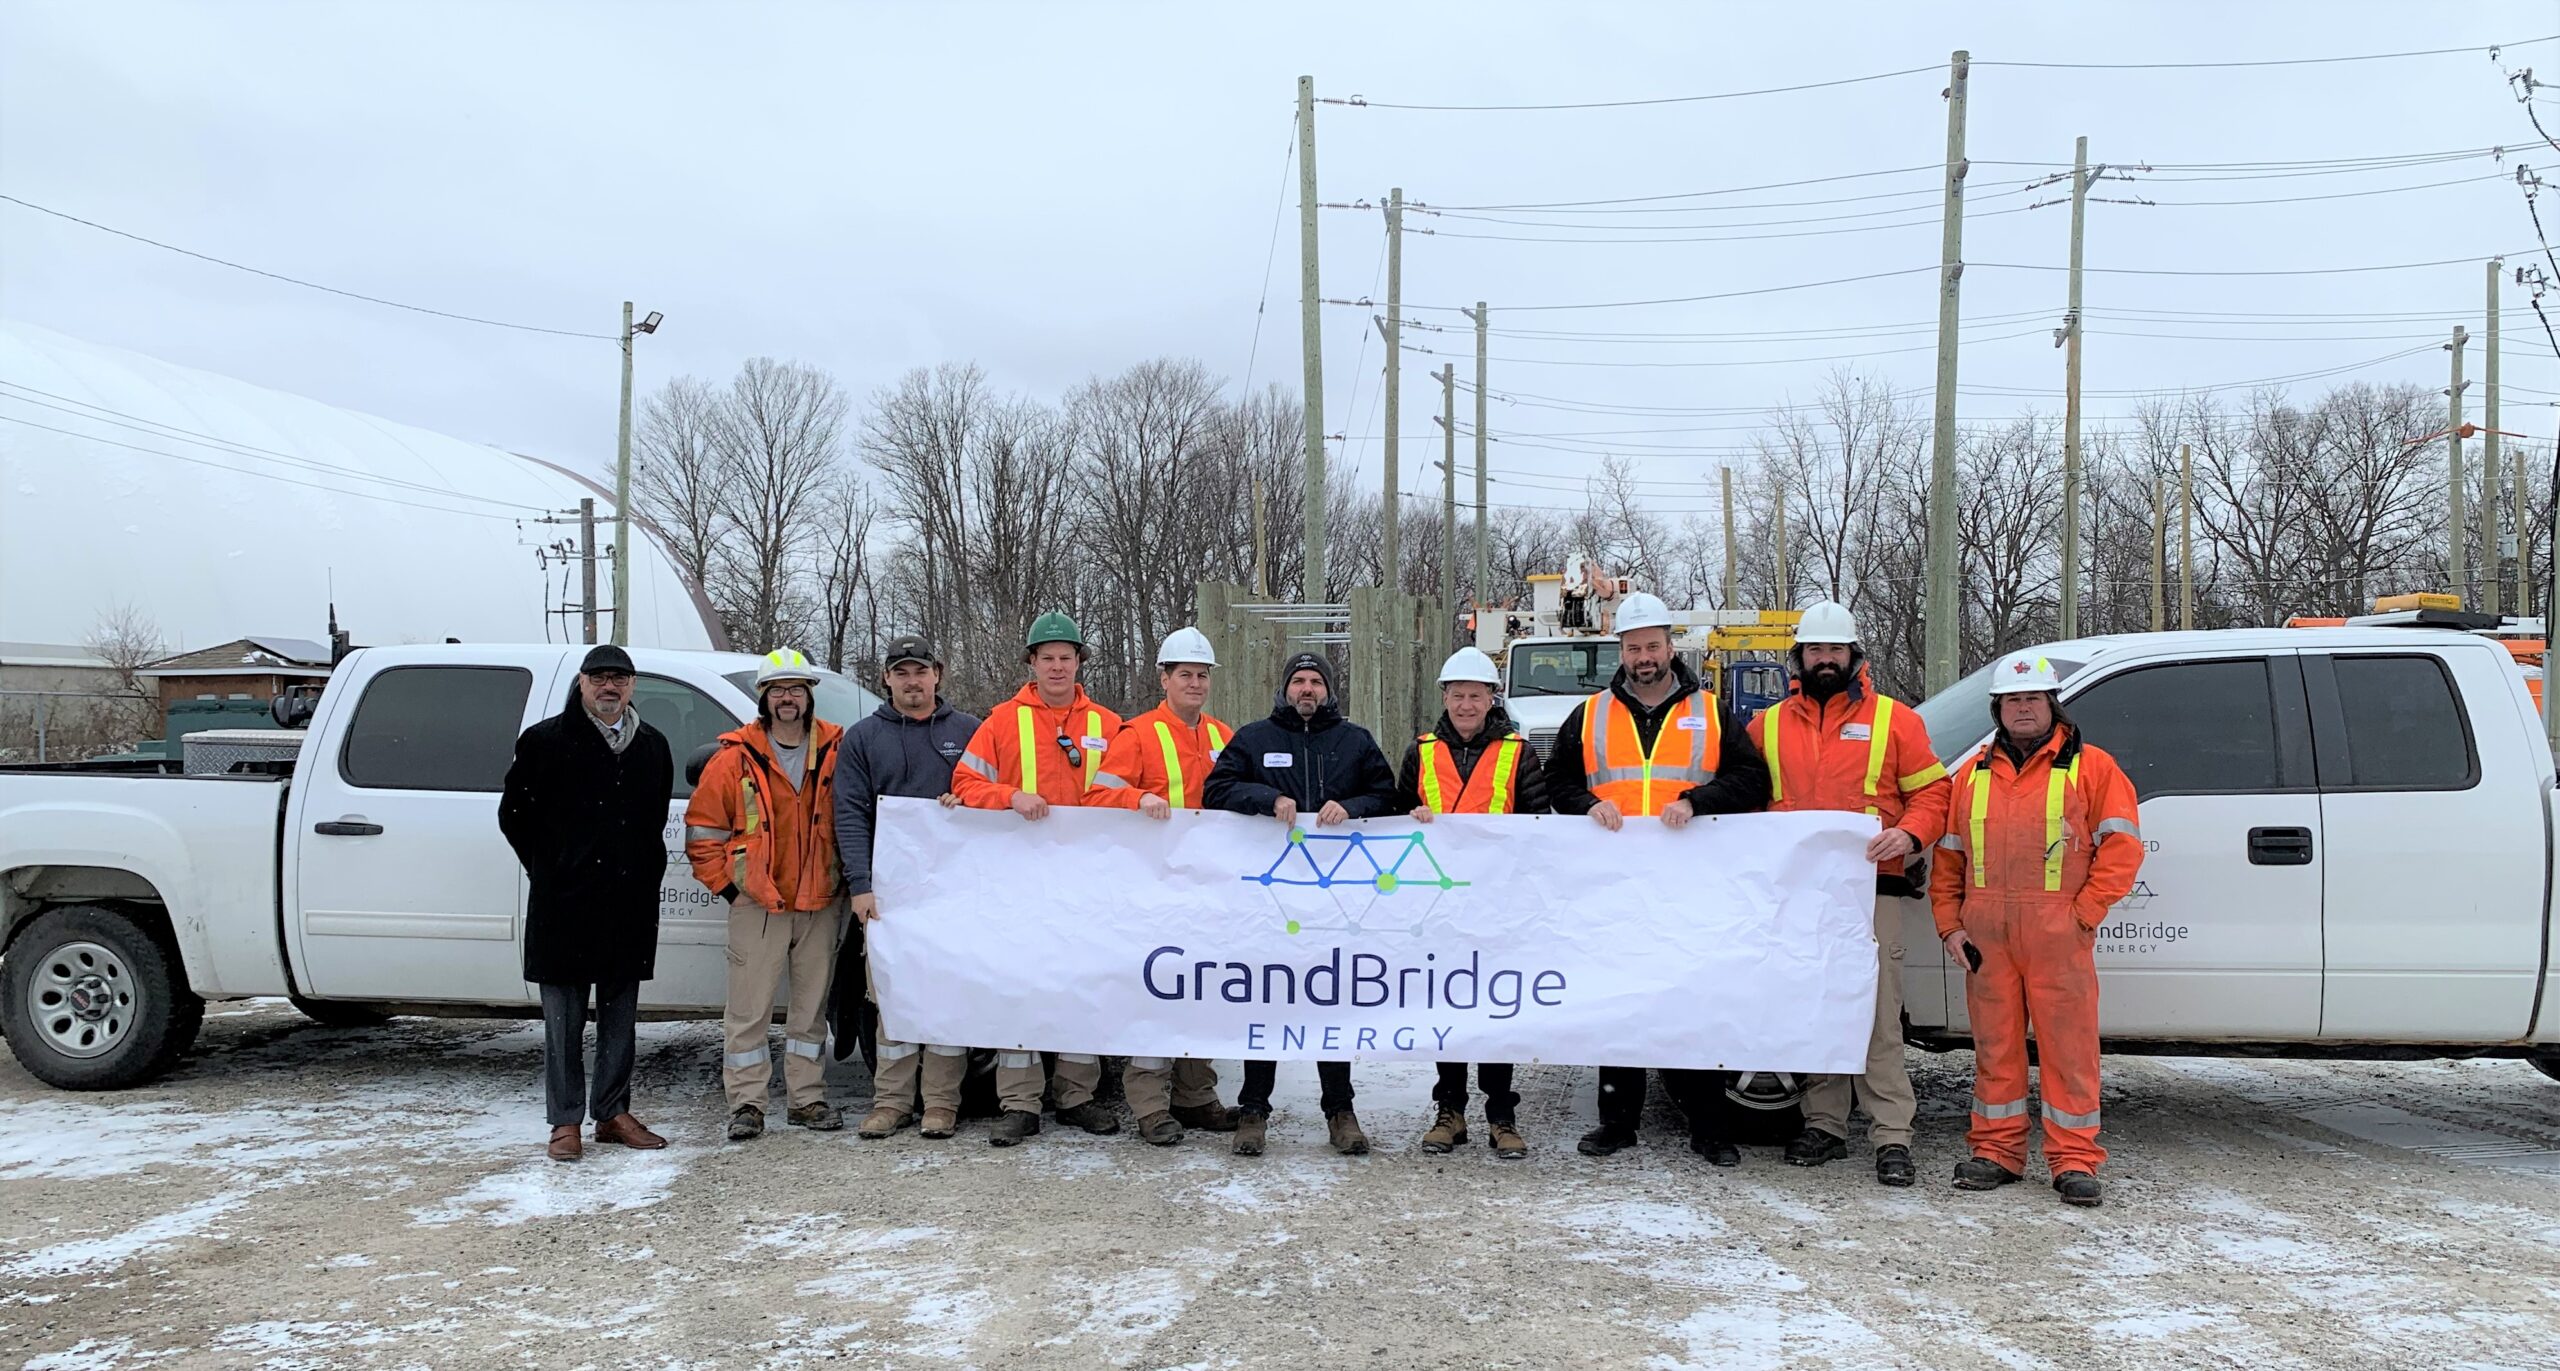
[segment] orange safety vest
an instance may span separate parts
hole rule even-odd
[[[685,811],[687,855],[697,881],[715,893],[732,884],[770,913],[808,912],[825,908],[837,895],[839,871],[833,822],[833,780],[843,729],[822,719],[810,721],[805,773],[796,789],[776,771],[765,726],[753,723],[721,736],[720,747],[707,764]]]
[[[1613,803],[1625,815],[1658,816],[1666,805],[1691,788],[1713,781],[1721,751],[1720,711],[1713,693],[1696,690],[1666,717],[1650,752],[1642,747],[1632,712],[1607,689],[1593,695],[1586,706],[1582,741],[1585,784],[1598,800]]]
[[[1514,781],[1524,742],[1515,732],[1495,740],[1485,756],[1480,757],[1471,774],[1462,779],[1458,774],[1452,750],[1431,733],[1424,733],[1418,739],[1420,793],[1427,807],[1435,813],[1511,814],[1514,794]]]
[[[2016,769],[1994,743],[1958,768],[1949,826],[1932,879],[1933,911],[1942,936],[1961,924],[1960,906],[1977,899],[2056,905],[2078,909],[2083,926],[2092,926],[2131,886],[2142,857],[2137,797],[2115,761],[2100,749],[2084,746],[2076,729],[2061,729]]]
[[[1110,739],[1120,731],[1121,721],[1115,713],[1094,704],[1079,687],[1073,701],[1061,711],[1041,704],[1035,686],[1027,685],[988,715],[973,736],[953,776],[953,792],[962,803],[972,808],[999,809],[1008,807],[1017,791],[1030,791],[1055,804],[1081,805],[1095,782]]]
[[[1173,808],[1198,808],[1208,773],[1232,736],[1224,724],[1204,712],[1197,730],[1185,724],[1167,708],[1161,705],[1126,722],[1107,751],[1087,801],[1095,806],[1135,809],[1142,794],[1160,793]]]

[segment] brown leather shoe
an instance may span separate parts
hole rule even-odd
[[[562,1162],[576,1162],[582,1158],[583,1148],[580,1128],[576,1124],[553,1126],[546,1153],[551,1160]]]
[[[595,1138],[598,1143],[612,1143],[639,1150],[657,1150],[667,1146],[666,1140],[645,1127],[628,1111],[595,1126]]]

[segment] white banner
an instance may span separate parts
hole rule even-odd
[[[1403,1058],[1856,1073],[1863,1069],[1875,991],[1874,872],[1861,850],[1878,829],[1873,817],[1838,813],[1762,814],[1698,820],[1678,832],[1641,818],[1612,834],[1582,816],[1443,816],[1428,825],[1390,818],[1291,832],[1273,819],[1183,810],[1160,822],[1130,812],[1057,808],[1035,823],[1008,812],[943,810],[929,800],[883,800],[874,863],[881,916],[868,930],[884,1035],[901,1041],[1104,1054],[1301,1060]]]

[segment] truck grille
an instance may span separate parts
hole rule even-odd
[[[1536,728],[1528,732],[1527,739],[1537,758],[1542,764],[1558,732],[1557,728]]]

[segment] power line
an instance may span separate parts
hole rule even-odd
[[[326,285],[242,264],[136,234],[2,193],[0,200],[40,213],[177,254],[262,277],[334,295],[398,309],[458,321],[525,332],[606,341],[621,341],[613,335],[551,328],[468,315],[400,302]]]
[[[2560,35],[2548,35],[2519,40],[2482,45],[2324,57],[2269,59],[2168,62],[2077,63],[2009,60],[1974,60],[1972,66],[2064,70],[2188,70],[2261,68],[2322,65],[2470,54],[2494,56],[2502,49],[2556,41]]]
[[[1795,357],[1657,361],[1647,360],[1612,360],[1497,357],[1488,360],[1506,365],[1534,365],[1617,368],[1709,368],[1782,365],[1847,360],[1933,351],[1935,343],[1907,347]],[[2049,329],[2037,328],[2023,331],[1967,340],[1979,344],[2048,335]],[[1431,356],[1443,355],[1421,346],[1406,343],[1404,350]]]
[[[1258,357],[1259,339],[1267,308],[1277,244],[1288,201],[1290,173],[1294,165],[1297,140],[1294,109],[1292,115],[1292,132],[1288,142],[1260,294],[1257,300],[1254,325],[1248,359],[1240,394],[1248,400],[1251,395],[1251,383]]]
[[[1740,298],[1865,282],[1941,270],[1937,263],[1916,267],[1746,290],[1644,300],[1516,305],[1507,304],[1502,307],[1509,312],[1533,312],[1641,307]],[[1425,305],[1406,302],[1401,308],[1463,313],[1472,307],[1460,305]],[[1329,305],[1373,308],[1375,301],[1330,299],[1322,302]]]
[[[351,498],[363,499],[450,515],[520,522],[516,516],[430,505],[370,492],[353,491],[270,472],[241,468],[190,455],[168,452],[43,424],[9,415],[0,414],[1,421],[144,454],[212,468],[233,475],[269,480]]]
[[[2383,272],[2459,265],[2474,266],[2491,257],[2526,255],[2522,253],[2488,253],[2431,261],[2316,268],[2214,270],[2204,269],[2157,269],[2084,266],[2084,272],[2146,276],[2203,277],[2250,277],[2313,276]],[[1998,262],[1967,262],[1967,268],[2055,272],[2069,271],[2069,267],[2060,265]]]
[[[1431,104],[1373,101],[1361,96],[1321,100],[1320,103],[1362,108],[1436,112],[1527,112],[1639,107],[1695,103],[1835,88],[1942,71],[1942,63],[1925,66],[1824,81],[1749,90],[1623,100],[1534,104]]]

